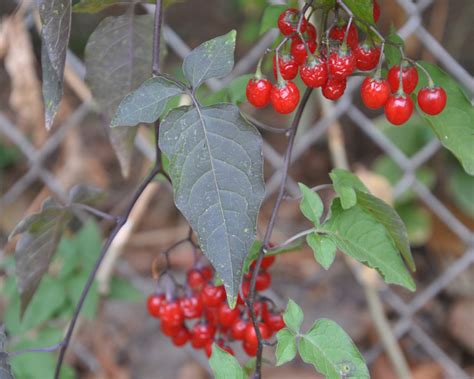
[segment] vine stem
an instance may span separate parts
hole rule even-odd
[[[281,179],[278,193],[265,234],[262,247],[260,250],[251,278],[249,295],[247,299],[247,305],[253,325],[255,329],[258,341],[258,347],[256,359],[256,366],[254,375],[254,379],[261,379],[262,356],[264,340],[258,327],[258,321],[254,310],[255,292],[256,279],[263,259],[267,250],[276,221],[279,209],[283,200],[293,148],[297,131],[303,112],[312,92],[313,88],[307,88],[303,96],[295,115],[291,126],[289,130],[289,139],[287,149],[285,153]]]
[[[54,379],[59,379],[61,368],[77,322],[84,303],[94,281],[96,275],[113,241],[127,221],[135,205],[140,197],[148,186],[159,173],[163,173],[162,167],[161,156],[158,145],[158,136],[159,122],[155,122],[155,136],[156,158],[154,166],[134,193],[130,202],[126,208],[122,216],[117,218],[117,223],[104,244],[84,287],[70,323],[63,339],[59,344],[55,345],[53,350],[60,347],[60,350],[55,370]],[[160,68],[160,62],[159,58],[161,34],[162,6],[162,0],[157,0],[155,12],[155,24],[153,40],[153,48],[152,71],[154,75],[159,74]]]

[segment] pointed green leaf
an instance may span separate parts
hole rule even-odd
[[[257,259],[261,248],[262,248],[263,244],[260,240],[255,240],[252,244],[248,253],[245,259],[243,267],[243,273],[245,274],[249,272],[250,266],[254,260],[255,261]]]
[[[170,98],[183,93],[183,90],[173,82],[163,77],[154,77],[147,80],[138,88],[126,96],[119,105],[110,125],[111,127],[124,126],[135,126],[141,123],[153,123],[161,116]]]
[[[302,336],[299,342],[298,350],[303,361],[314,366],[316,370],[324,375],[329,379],[342,379],[346,378],[369,379],[370,377],[368,369],[361,354],[351,339],[343,329],[333,321],[326,319],[322,319],[315,322],[315,323],[307,334]]]
[[[276,363],[277,367],[294,359],[297,352],[296,337],[289,329],[285,328],[278,332],[276,336],[277,340],[277,344],[275,352],[277,361]]]
[[[404,42],[402,38],[397,34],[395,27],[391,24],[390,34],[385,38],[392,43],[385,43],[384,48],[384,55],[386,59],[387,63],[389,67],[400,64],[402,58],[400,49],[397,47],[400,46],[402,49],[404,46]],[[395,46],[393,44],[399,45]]]
[[[212,354],[209,363],[216,379],[248,379],[245,371],[240,365],[236,358],[222,349],[214,343],[212,347]]]
[[[357,203],[357,198],[355,190],[356,189],[363,192],[369,192],[365,185],[360,181],[357,176],[346,170],[340,169],[335,169],[331,171],[330,175],[331,181],[332,179],[334,189],[341,199],[341,203],[344,209],[349,209]]]
[[[327,270],[332,264],[336,256],[336,252],[337,248],[334,242],[329,237],[315,233],[313,233],[308,235],[306,239],[308,244],[313,251],[316,260],[323,268]]]
[[[302,199],[300,204],[300,208],[304,216],[308,219],[315,225],[319,225],[320,221],[324,208],[323,204],[318,194],[313,191],[305,185],[299,182],[299,187],[302,194]]]
[[[374,24],[373,9],[373,0],[344,0],[344,2],[357,18],[359,18],[365,21],[370,24]]]
[[[257,130],[243,119],[237,107],[230,104],[221,104],[209,107],[182,107],[172,110],[163,120],[160,129],[160,147],[170,160],[169,172],[172,179],[176,204],[198,235],[201,248],[210,261],[224,283],[230,305],[235,302],[242,276],[243,263],[255,239],[257,214],[264,195],[262,142],[261,137]]]
[[[289,299],[286,310],[283,314],[283,318],[286,326],[295,334],[299,333],[303,320],[304,315],[302,310],[300,306],[293,301],[294,300]]]
[[[195,90],[206,80],[212,78],[222,78],[228,75],[234,67],[234,54],[236,38],[236,31],[233,30],[228,33],[205,42],[196,48],[184,59],[183,66],[183,71],[186,78]]]
[[[419,62],[431,75],[436,85],[441,87],[446,91],[447,97],[447,102],[446,107],[443,112],[436,116],[430,116],[424,113],[420,110],[421,115],[432,129],[444,147],[451,151],[461,163],[465,171],[470,175],[474,175],[474,156],[473,152],[474,140],[474,107],[471,101],[462,90],[458,83],[436,65],[425,62]],[[427,80],[422,72],[419,72],[420,80],[417,90],[427,85]]]
[[[335,198],[331,207],[331,218],[322,225],[322,228],[329,238],[331,238],[339,250],[352,257],[364,264],[377,270],[387,283],[391,283],[401,285],[410,290],[415,290],[415,283],[406,268],[394,241],[385,227],[373,214],[363,208],[361,205],[357,204],[347,210],[343,209],[339,198]]]

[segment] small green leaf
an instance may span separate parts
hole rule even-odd
[[[248,253],[245,259],[243,267],[243,273],[245,274],[249,272],[250,266],[254,260],[255,261],[257,259],[261,248],[262,248],[263,244],[260,240],[255,240],[252,244]]]
[[[353,12],[354,16],[363,20],[370,24],[374,24],[373,9],[373,0],[344,0],[344,2],[351,11]]]
[[[336,256],[337,247],[333,241],[329,237],[315,233],[307,235],[306,239],[308,244],[313,251],[316,260],[323,268],[327,270],[332,264]]]
[[[234,54],[236,38],[236,30],[232,31],[224,35],[205,42],[196,48],[184,59],[183,66],[183,71],[186,78],[195,91],[205,80],[212,78],[222,78],[228,75],[234,67]]]
[[[214,343],[212,347],[212,355],[209,361],[211,368],[216,379],[246,379],[247,377],[245,370],[242,368],[236,358],[222,349]]]
[[[307,334],[302,336],[299,342],[298,350],[303,361],[314,366],[316,370],[324,375],[329,379],[342,379],[346,378],[369,379],[370,377],[368,369],[361,354],[351,339],[343,329],[332,320],[322,319],[315,322],[315,323]]]
[[[137,303],[145,301],[145,296],[142,292],[137,289],[128,281],[124,279],[116,277],[113,277],[110,284],[110,289],[109,298],[113,300],[127,301]]]
[[[391,25],[390,32],[386,38],[386,42],[387,41],[391,43],[385,43],[384,48],[384,54],[389,67],[400,64],[402,56],[399,47],[404,48],[404,41],[396,32],[395,26]],[[396,46],[392,45],[395,44]]]
[[[294,300],[289,299],[286,310],[283,314],[283,318],[286,326],[295,334],[299,333],[303,320],[304,315],[302,310],[300,306],[293,301]]]
[[[173,97],[183,93],[183,89],[173,82],[163,77],[158,76],[149,79],[140,85],[137,89],[130,93],[121,101],[111,122],[110,127],[125,126],[135,126],[141,123],[153,123],[161,116],[166,107],[168,100]]]
[[[315,225],[319,225],[320,221],[324,208],[323,204],[318,194],[310,189],[305,185],[299,182],[299,187],[302,194],[302,199],[300,204],[300,208],[304,216],[308,219]]]
[[[292,360],[295,358],[297,352],[296,337],[289,329],[285,328],[278,332],[276,336],[277,340],[277,344],[275,353],[277,361],[277,367]]]
[[[367,188],[360,180],[357,176],[346,170],[340,169],[333,169],[330,174],[334,189],[339,196],[341,200],[342,207],[345,209],[349,209],[357,203],[356,189],[363,192],[369,192]]]
[[[287,5],[270,5],[266,7],[266,8],[262,17],[261,25],[259,34],[261,35],[273,28],[277,28],[277,22],[280,15],[283,11],[287,9]]]
[[[236,78],[229,84],[228,89],[229,101],[237,105],[238,105],[247,101],[246,94],[246,89],[248,82],[255,75],[251,74],[246,74]]]
[[[67,296],[71,304],[77,304],[81,295],[90,272],[83,272],[79,275],[76,275],[71,277],[66,281],[65,286]],[[91,288],[87,295],[81,314],[91,321],[96,315],[98,305],[99,297],[97,290],[97,285],[98,284],[94,283]]]

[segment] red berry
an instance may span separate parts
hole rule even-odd
[[[278,84],[273,87],[271,93],[271,103],[273,107],[278,113],[285,114],[290,113],[295,110],[299,102],[300,98],[299,91],[297,87],[292,81],[286,81],[282,84]]]
[[[362,100],[365,106],[371,109],[378,109],[384,106],[388,99],[390,95],[390,86],[387,80],[381,78],[379,79],[367,77],[363,82],[360,89],[361,93]]]
[[[386,117],[388,121],[395,125],[400,125],[406,122],[411,116],[413,112],[413,102],[410,97],[406,95],[392,94],[389,98],[386,104],[384,109]]]
[[[232,338],[233,338],[237,340],[243,340],[245,337],[245,333],[247,326],[249,323],[248,321],[238,318],[239,319],[235,320],[231,328],[231,332]]]
[[[342,49],[331,53],[328,61],[329,67],[329,72],[330,76],[336,80],[344,79],[353,73],[356,67],[356,59],[351,50],[343,51]]]
[[[174,345],[179,347],[184,345],[188,342],[190,338],[190,334],[186,327],[181,327],[178,332],[173,335],[172,337],[172,341]]]
[[[204,316],[208,323],[215,325],[218,323],[218,309],[214,307],[212,308],[205,308],[204,311]]]
[[[261,79],[253,78],[248,81],[246,91],[246,95],[249,102],[251,104],[257,108],[262,108],[267,106],[270,102],[270,96],[272,88],[272,84],[267,79],[263,78]]]
[[[357,47],[354,51],[354,55],[356,59],[356,66],[358,70],[365,71],[370,71],[376,67],[380,59],[381,51],[380,47],[367,45],[368,44],[364,44]]]
[[[153,294],[148,296],[147,301],[147,306],[148,312],[152,317],[159,318],[160,316],[160,312],[162,305],[165,300],[165,295],[161,294],[161,295],[157,294]]]
[[[268,314],[268,304],[264,301],[259,301],[254,303],[254,312],[257,318],[261,319],[265,319],[265,318]],[[249,318],[250,316],[250,312],[248,312]]]
[[[281,33],[286,36],[288,36],[296,32],[296,31],[300,17],[300,13],[298,9],[294,8],[290,8],[282,12],[279,17],[277,23]],[[300,32],[303,33],[306,31],[307,25],[307,19],[303,18],[301,23]]]
[[[226,345],[224,340],[220,339],[216,344],[223,350],[232,355],[234,355],[235,354],[232,348],[227,345]],[[208,358],[210,358],[212,355],[212,348],[214,341],[209,341],[205,346],[205,352]]]
[[[307,35],[309,40],[316,41],[317,39],[317,33],[316,29],[314,25],[310,23],[309,22],[307,26],[306,33]]]
[[[182,324],[176,325],[161,321],[160,326],[160,328],[164,335],[171,337],[175,336],[183,327],[183,325]]]
[[[191,345],[195,348],[203,348],[209,340],[213,340],[215,333],[215,327],[210,324],[203,323],[199,322],[200,323],[195,324],[191,330]]]
[[[304,64],[306,60],[307,56],[307,51],[304,42],[299,38],[297,39],[293,39],[291,45],[291,54],[294,58],[297,64],[300,65]],[[308,40],[306,42],[311,53],[314,53],[317,47],[317,43],[313,40]]]
[[[252,323],[249,323],[246,328],[245,333],[245,342],[249,344],[250,345],[254,345],[254,346],[258,345],[258,340],[256,332],[254,327]],[[262,338],[265,339],[269,338],[271,334],[268,328],[265,323],[259,322],[258,325]]]
[[[437,115],[443,111],[446,105],[447,99],[446,93],[442,87],[435,87],[433,88],[427,87],[421,89],[418,93],[418,102],[419,106],[423,112],[429,115]]]
[[[268,269],[271,265],[272,267],[273,263],[276,261],[276,257],[274,254],[273,256],[269,255],[270,256],[265,256],[262,261],[261,265],[261,269]]]
[[[212,267],[208,266],[205,266],[200,269],[202,270],[200,270],[204,278],[208,281],[212,280],[213,278],[213,271]]]
[[[203,289],[201,293],[203,304],[207,307],[216,307],[220,305],[226,299],[226,295],[225,290],[223,286],[215,286],[211,284],[207,284]]]
[[[248,280],[244,280],[241,285],[243,297],[245,299],[247,299],[250,292],[250,282]]]
[[[344,94],[346,87],[347,82],[346,79],[338,80],[332,79],[328,79],[327,83],[322,88],[322,92],[323,96],[330,100],[334,101],[338,99]]]
[[[344,24],[340,26],[335,26],[331,29],[329,37],[333,40],[337,40],[338,41],[343,42],[347,27],[347,24]],[[353,23],[352,23],[349,29],[348,37],[347,40],[347,44],[353,49],[357,48],[359,38],[357,29]]]
[[[276,332],[280,330],[285,327],[285,324],[283,318],[281,314],[271,313],[267,313],[267,315],[264,320],[265,324],[272,330],[270,331]]]
[[[417,85],[418,81],[418,73],[415,67],[411,66],[403,66],[402,75],[403,91],[407,94],[411,94],[415,89]],[[400,65],[394,65],[388,72],[387,78],[389,82],[391,89],[392,93],[398,92],[400,81]]]
[[[278,56],[279,65],[281,74],[284,80],[292,80],[297,76],[298,72],[298,64],[294,58],[294,57],[289,54],[283,54]],[[274,58],[273,70],[275,78],[278,78],[277,73],[277,66],[276,59],[277,57],[275,53]]]
[[[317,58],[309,58],[306,62],[300,69],[300,75],[302,80],[308,87],[315,88],[320,87],[326,84],[328,77],[327,67],[327,63]]]
[[[206,280],[200,271],[195,269],[193,269],[187,272],[187,280],[188,286],[192,289],[196,291],[200,290],[205,284]]]
[[[224,303],[219,307],[218,314],[218,319],[221,325],[225,327],[231,327],[236,319],[238,318],[240,314],[240,310],[236,307],[232,309],[226,304],[228,303]]]
[[[184,315],[185,319],[193,319],[201,317],[203,310],[203,306],[201,298],[199,295],[191,295],[193,296],[186,297],[180,300],[180,305]]]
[[[179,304],[176,300],[171,302],[166,302],[162,305],[160,313],[160,317],[163,323],[176,326],[182,324],[184,320],[184,314]]]
[[[379,5],[377,0],[374,0],[373,3],[373,16],[375,23],[377,23],[380,17],[381,10],[380,9],[380,5]]]
[[[251,344],[250,344],[245,341],[242,344],[243,349],[247,355],[251,357],[255,357],[257,354],[258,346]]]
[[[256,284],[255,287],[257,291],[264,291],[270,287],[271,281],[271,274],[266,271],[261,271],[257,276],[256,280]]]

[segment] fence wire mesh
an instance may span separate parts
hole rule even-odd
[[[333,123],[344,116],[353,123],[389,157],[399,166],[403,173],[403,177],[394,187],[394,196],[399,197],[409,188],[416,193],[418,199],[436,215],[466,246],[465,252],[427,286],[418,292],[408,301],[404,300],[392,290],[386,286],[380,290],[381,299],[399,315],[393,322],[393,332],[398,339],[407,336],[443,367],[446,377],[460,379],[471,377],[423,330],[423,320],[417,317],[417,313],[431,300],[437,296],[474,263],[474,234],[430,189],[416,177],[416,170],[431,159],[442,148],[439,140],[432,140],[410,157],[403,153],[352,101],[361,82],[362,78],[350,78],[345,96],[332,106],[328,114],[300,133],[293,151],[292,164],[298,162],[305,152],[325,137],[328,130]],[[0,132],[6,140],[18,147],[28,168],[25,173],[6,189],[2,189],[2,195],[0,199],[0,215],[3,207],[12,204],[34,183],[39,180],[59,199],[66,200],[67,190],[56,179],[54,173],[47,169],[46,161],[59,147],[72,128],[77,128],[94,109],[93,102],[87,101],[80,104],[62,124],[58,126],[41,148],[35,148],[26,136],[10,121],[6,114],[0,112]],[[474,95],[474,79],[466,69],[428,32],[423,23],[423,14],[436,0],[420,0],[416,3],[409,0],[396,0],[404,10],[407,17],[405,24],[398,30],[398,34],[405,40],[412,36],[416,36],[422,44],[433,56],[441,67],[466,87],[470,94]],[[231,74],[222,80],[212,79],[205,82],[211,91],[218,91],[240,75],[251,72],[264,51],[270,46],[276,37],[276,31],[270,31],[261,38],[236,64]],[[264,153],[266,161],[271,166],[272,172],[267,181],[267,198],[277,190],[280,177],[283,158],[269,143],[264,142]],[[168,46],[177,56],[184,58],[191,50],[184,40],[170,26],[164,25],[164,37]],[[147,139],[139,135],[135,142],[137,150],[150,162],[154,159],[154,148]],[[67,64],[82,80],[85,75],[85,66],[70,50],[67,59]],[[369,365],[384,351],[379,344],[364,353]],[[287,183],[287,193],[292,196],[298,196],[299,192],[296,180],[290,176]]]

